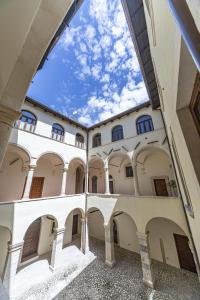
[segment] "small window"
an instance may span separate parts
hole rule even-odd
[[[64,129],[60,124],[54,123],[52,127],[52,139],[63,142],[64,138]]]
[[[15,126],[16,128],[20,128],[31,132],[34,132],[37,120],[36,116],[32,113],[28,111],[24,110],[22,110],[21,116],[19,120],[15,122]]]
[[[133,170],[132,166],[126,166],[125,171],[127,179],[128,178],[133,177]]]
[[[137,134],[140,134],[152,131],[154,131],[154,129],[152,119],[150,115],[144,115],[140,117],[139,117],[136,122],[137,132]]]
[[[79,148],[82,148],[83,150],[84,146],[84,138],[81,134],[77,133],[76,136],[75,146]]]
[[[94,135],[93,140],[93,148],[96,147],[101,146],[101,133],[98,133]]]
[[[123,127],[120,125],[115,126],[112,130],[112,142],[123,139]]]

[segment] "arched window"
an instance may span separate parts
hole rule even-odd
[[[153,123],[152,121],[152,117],[149,115],[144,115],[140,117],[136,120],[137,134],[141,134],[146,132],[153,131],[154,129]]]
[[[52,127],[52,139],[59,141],[63,141],[64,139],[64,129],[60,124],[56,123],[54,123]]]
[[[84,138],[81,134],[77,133],[76,136],[75,146],[83,149],[84,147]]]
[[[93,176],[92,179],[92,193],[97,193],[97,176]]]
[[[114,194],[114,188],[113,179],[112,175],[109,175],[109,189],[111,194]]]
[[[123,139],[124,138],[123,135],[123,129],[122,125],[119,125],[115,126],[112,130],[112,142]]]
[[[94,135],[93,138],[93,147],[96,147],[101,146],[101,133],[98,133]]]
[[[34,132],[37,120],[36,116],[32,113],[28,111],[24,110],[22,110],[20,118],[17,122],[16,120],[15,126],[16,128],[20,128],[28,131]]]

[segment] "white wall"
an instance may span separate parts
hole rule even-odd
[[[105,239],[105,233],[104,229],[103,218],[100,212],[98,210],[97,212],[91,213],[88,214],[88,220],[89,232],[89,236],[91,236],[104,241]],[[93,209],[90,211],[94,211],[96,209]]]
[[[5,227],[0,226],[0,277],[1,277],[3,273],[6,260],[6,258],[8,250],[8,242],[9,242],[11,238],[9,230]]]
[[[52,231],[53,221],[49,219],[45,216],[43,216],[41,222],[41,227],[39,240],[38,251],[38,255],[41,255],[46,253],[50,251],[51,251],[52,247],[53,239],[54,239],[54,235]]]

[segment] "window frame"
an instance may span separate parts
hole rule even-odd
[[[30,132],[34,132],[36,127],[37,122],[37,118],[35,114],[28,110],[24,109],[21,112],[21,113],[20,117],[18,121],[16,121],[14,126],[17,128],[25,130]],[[26,114],[26,112],[32,115],[34,117],[30,117],[22,114],[25,112]],[[26,120],[22,120],[23,117]],[[28,120],[31,120],[31,122],[28,122]]]
[[[79,148],[84,149],[85,141],[84,136],[82,134],[78,133],[76,133],[75,142],[75,146]],[[84,141],[79,140],[78,137],[80,138],[80,136],[83,140]]]
[[[126,165],[125,168],[125,176],[128,180],[129,179],[134,177],[133,172],[133,167],[130,165]],[[132,172],[131,170],[132,176],[127,176],[128,172],[127,171],[128,168],[131,168]]]
[[[101,133],[95,133],[97,134],[93,135],[92,142],[92,148],[95,148],[101,146]],[[94,141],[99,140],[97,139],[98,137],[100,142],[98,143],[94,143]]]
[[[64,141],[64,138],[65,132],[64,128],[61,124],[57,123],[53,123],[52,125],[51,134],[51,138],[54,140],[62,142]],[[55,129],[57,129],[53,126],[57,125],[63,130],[60,130],[61,134],[60,135],[58,128],[56,133],[54,130]]]
[[[144,115],[139,116],[136,120],[136,125],[137,135],[139,135],[149,132],[154,131],[154,128],[152,116],[147,114],[146,116],[146,114]],[[145,117],[147,117],[149,118],[145,120],[141,120],[141,121],[139,120]],[[150,129],[149,131],[147,128],[147,124]]]
[[[112,128],[111,136],[112,140],[112,142],[113,142],[117,141],[122,140],[124,139],[123,126],[120,124],[117,125]],[[117,136],[114,136],[115,135]]]

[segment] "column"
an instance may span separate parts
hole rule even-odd
[[[108,224],[104,224],[105,234],[105,262],[108,266],[113,267],[115,263],[114,243],[113,232],[113,224],[112,226],[110,221]]]
[[[152,267],[150,255],[148,238],[148,234],[137,232],[137,235],[139,246],[141,258],[142,267],[143,275],[143,282],[148,286],[152,288],[154,287],[152,272]]]
[[[20,112],[18,112],[12,109],[0,104],[0,168],[3,161],[4,156],[6,152],[7,147],[9,138],[13,127],[13,123],[19,118],[20,114]]]
[[[30,165],[29,168],[27,176],[27,180],[26,180],[24,192],[23,199],[29,199],[30,192],[32,183],[33,175],[34,175],[34,171],[36,167],[35,165]]]
[[[133,169],[133,177],[134,175],[133,180],[134,186],[135,196],[139,196],[140,194],[139,189],[139,185],[137,171],[137,164],[134,164],[132,165]]]
[[[81,218],[81,251],[85,254],[87,254],[89,251],[89,240],[88,223],[88,219],[86,218]]]
[[[64,167],[63,172],[62,182],[61,189],[61,195],[64,195],[62,196],[66,195],[66,191],[67,177],[68,168],[66,167]]]
[[[105,192],[106,194],[110,194],[109,181],[109,170],[108,161],[106,161],[105,164],[104,168],[105,174]]]
[[[5,266],[4,272],[2,278],[3,285],[5,288],[9,296],[11,296],[14,283],[15,277],[20,260],[23,246],[23,243],[24,242],[13,245],[9,243],[8,244],[8,251]]]
[[[63,246],[63,240],[64,236],[65,228],[54,228],[54,237],[52,249],[51,260],[50,269],[53,270],[59,266],[62,262],[61,260],[62,256]]]

